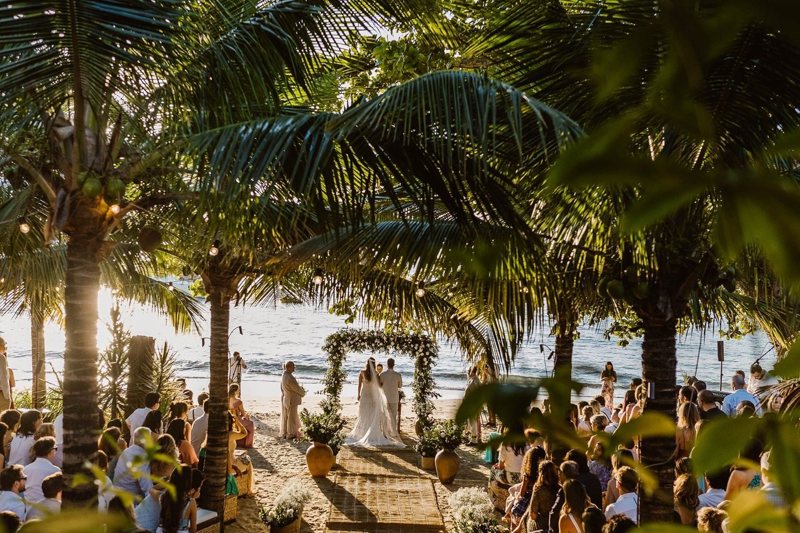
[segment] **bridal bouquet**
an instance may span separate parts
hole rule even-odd
[[[262,507],[259,512],[259,518],[265,525],[276,528],[285,526],[291,523],[300,517],[302,513],[304,504],[310,500],[312,494],[300,481],[296,480],[287,485],[275,500],[271,508]]]
[[[451,508],[456,533],[498,533],[505,530],[494,517],[494,507],[485,490],[475,487],[460,489],[452,494],[448,501]]]

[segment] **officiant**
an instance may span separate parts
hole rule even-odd
[[[281,385],[282,396],[281,401],[281,424],[280,437],[287,439],[296,439],[301,437],[300,429],[301,425],[298,412],[298,409],[306,392],[293,375],[295,368],[293,361],[287,361],[284,365],[284,371],[282,376]]]

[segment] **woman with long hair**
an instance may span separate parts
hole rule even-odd
[[[605,398],[606,404],[610,409],[614,404],[614,394],[615,384],[617,381],[617,375],[614,369],[612,362],[608,361],[605,365],[604,369],[601,374],[601,395]]]
[[[174,470],[169,481],[175,488],[174,497],[169,491],[165,491],[160,498],[160,520],[162,533],[177,533],[182,530],[191,533],[195,533],[197,529],[197,505],[195,499],[198,495],[204,479],[203,473],[183,463],[180,469]]]
[[[578,480],[568,480],[563,484],[564,498],[564,502],[559,519],[559,533],[584,533],[582,518],[584,512],[588,504],[588,498],[584,487]]]
[[[536,446],[529,449],[526,453],[523,459],[523,463],[521,472],[522,476],[522,481],[518,493],[514,499],[510,511],[510,521],[513,528],[517,526],[521,521],[529,505],[534,486],[537,480],[539,468],[539,463],[545,459],[546,455],[544,449],[540,446]]]
[[[21,414],[19,430],[12,440],[10,446],[10,451],[7,463],[25,466],[32,462],[30,455],[31,449],[35,441],[34,435],[42,423],[42,414],[37,410],[29,410]]]
[[[676,460],[684,457],[688,457],[694,446],[696,435],[696,425],[700,420],[700,415],[698,407],[694,403],[688,402],[680,403],[678,410],[678,418],[676,430]]]
[[[10,444],[18,429],[21,417],[21,412],[15,409],[9,409],[0,413],[0,422],[6,424],[7,430],[3,439],[2,444],[3,448],[2,452],[5,457],[8,458],[10,451]]]
[[[689,474],[681,474],[674,483],[673,490],[675,509],[679,516],[682,524],[687,525],[696,525],[696,512],[699,505],[699,487],[694,477]]]
[[[179,459],[181,463],[196,467],[199,461],[190,441],[186,437],[186,426],[189,424],[183,418],[175,418],[169,424],[167,430],[167,434],[171,435],[175,441],[179,454]]]
[[[239,396],[240,392],[239,384],[233,383],[229,387],[229,409],[232,414],[240,425],[245,429],[245,435],[234,445],[246,448],[252,447],[252,437],[254,433],[254,423],[250,418],[243,405],[243,403]]]
[[[549,513],[555,502],[559,486],[559,473],[557,465],[551,461],[543,461],[539,463],[539,469],[538,476],[533,488],[530,503],[528,509],[528,518],[527,531],[546,530],[549,528]],[[522,531],[523,524],[521,520],[520,523],[512,532],[517,533]]]

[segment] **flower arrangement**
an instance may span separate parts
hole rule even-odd
[[[326,397],[322,404],[323,412],[332,415],[341,413],[341,403],[340,399],[346,375],[342,368],[344,359],[348,351],[367,352],[386,352],[395,351],[405,353],[415,359],[413,390],[413,409],[423,427],[430,427],[433,422],[434,398],[440,396],[434,391],[435,385],[432,373],[438,354],[438,347],[434,339],[427,335],[413,333],[403,334],[388,333],[375,330],[362,330],[345,328],[327,337],[323,349],[328,355],[329,367],[322,381],[323,387],[322,391]]]
[[[304,428],[305,440],[327,444],[333,442],[340,436],[345,424],[345,422],[338,413],[326,413],[323,409],[323,413],[311,413],[307,409],[303,409],[300,414],[300,418]]]
[[[423,457],[434,457],[439,449],[439,438],[436,427],[426,428],[415,446],[415,450]]]
[[[453,450],[462,444],[464,431],[463,426],[457,424],[452,420],[448,420],[444,422],[437,424],[434,429],[437,437],[439,448],[442,449]]]
[[[475,487],[461,488],[450,496],[448,502],[451,508],[455,531],[459,533],[498,533],[504,530],[495,517],[493,504],[485,490]]]
[[[311,492],[298,480],[294,480],[285,487],[275,500],[271,508],[263,507],[259,510],[259,518],[266,525],[272,527],[282,527],[289,524],[301,516],[304,505],[311,499]]]

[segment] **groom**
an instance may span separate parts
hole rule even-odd
[[[383,388],[386,398],[392,426],[396,428],[398,434],[400,434],[399,406],[400,400],[400,390],[402,387],[402,376],[394,370],[395,359],[389,358],[387,364],[388,369],[381,373],[380,377],[383,384]]]

